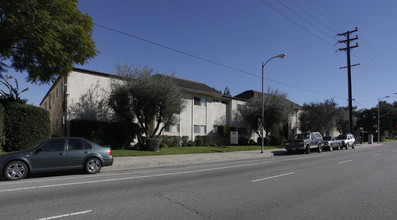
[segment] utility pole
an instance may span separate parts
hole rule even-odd
[[[359,65],[361,64],[357,64],[351,65],[350,58],[350,50],[354,48],[359,47],[357,41],[355,46],[350,46],[350,42],[358,39],[358,38],[357,34],[355,38],[350,38],[350,34],[358,31],[356,26],[355,30],[351,31],[346,31],[348,32],[338,34],[338,36],[346,36],[347,39],[345,40],[338,41],[339,43],[343,43],[347,44],[345,48],[340,48],[339,51],[346,51],[347,53],[347,66],[339,68],[341,69],[346,67],[348,71],[348,92],[349,112],[349,133],[352,133],[353,129],[353,125],[352,106],[352,101],[353,101],[352,97],[351,68],[353,66]]]

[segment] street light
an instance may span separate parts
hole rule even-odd
[[[389,96],[385,96],[378,99],[378,125],[377,129],[378,133],[378,145],[380,142],[380,100],[384,98],[389,98]]]
[[[263,153],[264,149],[264,66],[271,60],[275,58],[284,58],[286,57],[286,53],[285,53],[272,57],[265,62],[265,64],[262,60],[262,115],[261,113],[262,120],[261,118],[262,122],[261,133],[262,137],[261,146],[261,153]]]

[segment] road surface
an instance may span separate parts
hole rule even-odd
[[[14,182],[0,181],[0,219],[66,219],[229,219],[397,219],[397,143],[386,143],[381,146],[373,146],[354,149],[320,153],[288,155],[281,153],[274,157],[182,166],[102,172],[96,175],[75,174],[38,176]]]

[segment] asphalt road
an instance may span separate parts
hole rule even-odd
[[[96,175],[73,174],[65,175],[41,176],[13,182],[0,181],[0,219],[167,219],[346,219],[397,219],[397,143],[387,143],[381,146],[374,146],[347,150],[319,153],[290,155],[280,154],[275,157],[184,166],[104,172]]]

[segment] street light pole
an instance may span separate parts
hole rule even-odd
[[[265,152],[264,151],[264,124],[265,126],[264,119],[264,113],[265,115],[264,108],[264,68],[267,63],[271,60],[275,58],[284,58],[286,57],[286,53],[285,53],[272,57],[265,62],[265,64],[262,60],[262,107],[261,120],[262,124],[261,129],[261,137],[262,135],[261,142],[261,153]]]
[[[377,128],[378,136],[378,144],[380,144],[380,100],[384,98],[389,98],[389,96],[385,96],[378,99],[378,124]]]

